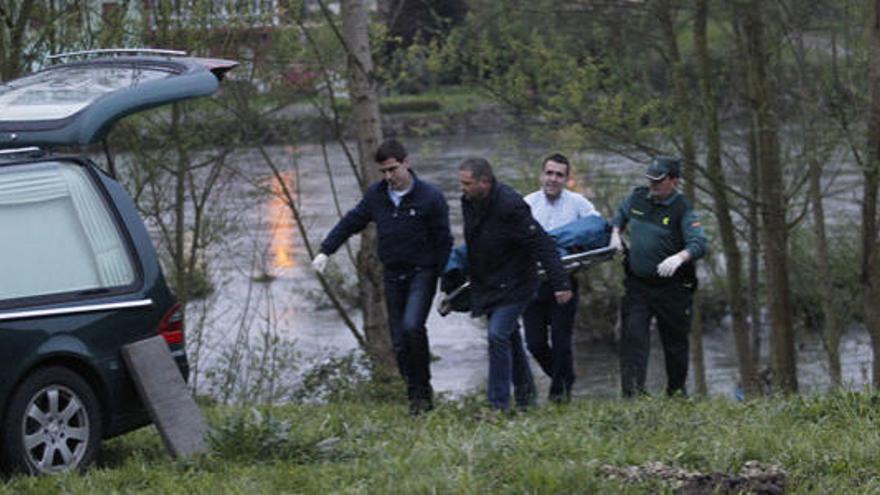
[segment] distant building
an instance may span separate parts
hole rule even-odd
[[[319,20],[322,16],[321,3],[316,0],[184,0],[88,0],[84,12],[85,23],[97,28],[102,23],[119,23],[121,18],[128,24],[141,28],[125,31],[144,33],[146,37],[137,36],[122,41],[120,46],[177,49],[198,55],[233,58],[241,62],[243,67],[229,75],[233,79],[251,74],[249,68],[279,65],[269,72],[277,77],[272,80],[251,81],[258,91],[265,91],[278,84],[306,88],[315,83],[316,72],[300,63],[283,63],[273,60],[272,42],[280,30],[299,29],[293,17]],[[207,28],[210,34],[199,39],[201,46],[174,46],[175,31],[197,29],[202,33]],[[324,0],[324,6],[335,15],[339,14],[341,6],[339,0]],[[378,0],[366,0],[367,8],[375,13],[379,7]],[[65,51],[93,48],[111,48],[108,46],[77,46]],[[291,12],[289,8],[298,8],[299,12]]]
[[[184,0],[142,0],[143,10],[148,17],[150,25],[156,26],[158,18],[164,15],[182,24],[207,22],[221,28],[228,23],[239,24],[247,24],[253,27],[276,27],[288,25],[291,5],[297,3],[290,0],[204,0],[200,1]],[[298,13],[302,18],[321,14],[320,2],[316,0],[304,0]],[[323,3],[333,14],[340,14],[340,1],[328,0]],[[111,10],[129,2],[115,1],[102,1],[102,9]],[[377,11],[377,0],[367,0],[367,10]]]

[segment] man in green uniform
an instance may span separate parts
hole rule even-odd
[[[610,245],[622,251],[621,231],[628,227],[630,242],[625,258],[625,294],[622,306],[621,370],[622,392],[625,397],[644,394],[650,341],[649,329],[652,317],[656,317],[665,356],[668,394],[686,394],[686,383],[689,359],[689,342],[688,335],[691,323],[692,299],[697,283],[694,261],[706,254],[707,240],[699,220],[689,203],[677,189],[681,166],[680,159],[660,156],[653,159],[646,174],[650,185],[635,188],[619,207],[612,221],[613,228]]]

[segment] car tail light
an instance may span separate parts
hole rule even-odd
[[[158,328],[158,333],[165,339],[168,344],[179,344],[183,343],[184,335],[184,316],[180,303],[176,303],[164,316],[161,321]]]

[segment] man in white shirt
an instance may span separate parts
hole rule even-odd
[[[578,295],[576,282],[572,276],[571,283],[573,296],[569,302],[563,305],[557,305],[551,288],[542,284],[535,299],[530,302],[523,314],[523,319],[527,348],[543,370],[552,379],[548,398],[554,402],[566,402],[570,400],[571,388],[575,379],[572,348],[572,331],[577,305]],[[569,161],[565,156],[557,153],[546,158],[542,164],[541,189],[528,195],[524,199],[531,209],[532,215],[545,231],[549,231],[586,216],[598,214],[591,202],[581,195],[566,189],[571,169]]]

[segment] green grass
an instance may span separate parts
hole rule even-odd
[[[412,114],[437,115],[445,117],[477,111],[492,101],[477,90],[463,86],[449,86],[415,94],[394,94],[382,95],[379,99],[380,112],[385,115]],[[350,99],[337,99],[338,111],[345,116],[351,111]]]
[[[380,107],[383,112],[391,114],[409,112],[440,112],[456,114],[470,112],[478,110],[480,106],[490,101],[485,95],[481,94],[475,89],[464,86],[443,86],[433,90],[417,94],[400,94],[381,96],[380,101]]]
[[[381,112],[389,114],[410,113],[464,113],[479,110],[480,107],[492,102],[492,100],[475,88],[466,86],[438,86],[437,88],[417,93],[391,93],[381,95],[379,99]],[[250,97],[251,105],[257,108],[272,107],[282,103],[310,102],[308,98],[302,95],[294,96],[279,91],[257,94]],[[345,113],[350,112],[350,101],[345,98],[340,98],[336,101],[340,106],[340,112]]]
[[[849,393],[819,397],[760,400],[743,404],[722,400],[578,400],[567,406],[548,406],[510,416],[488,415],[476,399],[442,403],[434,412],[415,419],[408,417],[404,405],[361,401],[324,405],[295,405],[265,409],[255,416],[250,408],[226,409],[215,407],[205,409],[210,423],[216,427],[211,455],[191,461],[174,461],[168,458],[154,429],[144,429],[106,443],[97,465],[86,473],[44,478],[17,477],[0,484],[0,493],[400,493],[653,493],[673,488],[654,479],[625,484],[606,475],[601,465],[622,467],[656,461],[666,465],[704,472],[737,473],[744,462],[751,460],[779,466],[787,472],[787,493],[877,493],[880,489],[880,413],[876,399],[868,394]]]

